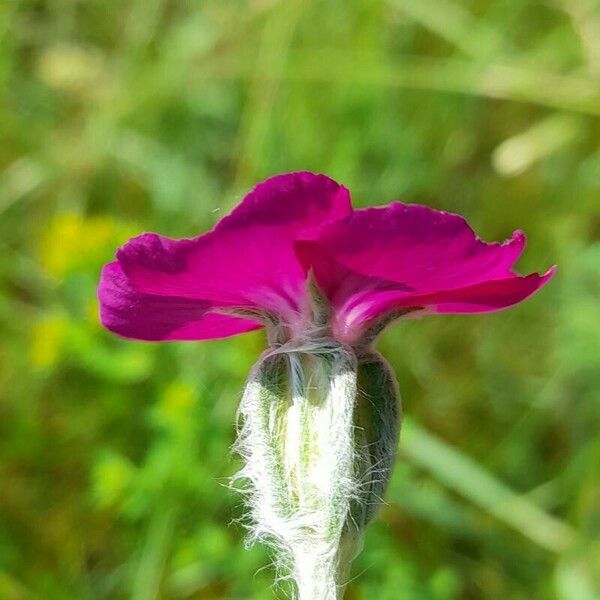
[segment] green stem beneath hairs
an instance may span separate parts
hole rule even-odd
[[[294,580],[299,600],[341,600],[349,576],[351,562],[361,548],[364,529],[380,505],[391,471],[397,444],[399,413],[396,388],[391,373],[379,355],[361,352],[360,362],[353,349],[327,337],[286,344],[265,353],[251,374],[240,407],[241,424],[236,449],[246,464],[236,477],[245,481],[249,512],[249,542],[262,541],[272,548],[279,577]]]

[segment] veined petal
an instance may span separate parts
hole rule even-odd
[[[366,293],[349,308],[338,316],[335,325],[338,336],[352,342],[372,323],[384,314],[411,309],[418,311],[420,315],[431,314],[456,314],[494,312],[514,306],[532,295],[547,283],[557,271],[553,266],[549,271],[543,274],[534,273],[527,276],[513,276],[499,280],[493,280],[453,290],[442,290],[427,294],[415,294],[402,291],[382,290]]]
[[[231,214],[220,221],[213,231],[192,240],[174,240],[150,233],[132,239],[119,250],[117,256],[119,263],[136,290],[149,294],[203,300],[217,306],[230,307],[250,307],[274,312],[288,319],[301,310],[304,299],[305,274],[294,253],[293,243],[306,230],[329,221],[344,218],[351,213],[350,195],[347,189],[325,176],[302,172],[272,177],[254,188]]]
[[[505,309],[521,302],[535,293],[553,277],[557,269],[554,265],[544,274],[535,273],[525,276],[515,276],[506,279],[490,281],[466,288],[436,294],[432,297],[430,305],[435,313],[457,314],[466,313],[492,312]]]
[[[391,311],[410,308],[424,309],[428,312],[481,312],[497,310],[516,304],[539,289],[554,273],[521,277],[514,273],[513,266],[525,247],[525,235],[518,230],[506,243],[487,243],[480,240],[462,217],[421,206],[395,203],[386,207],[355,211],[352,216],[308,233],[307,238],[296,243],[297,256],[307,270],[312,269],[317,282],[331,301],[334,311],[334,330],[346,341],[354,340],[376,319]]]
[[[223,338],[260,328],[262,324],[249,319],[233,317],[211,312],[212,305],[202,301],[178,297],[153,295],[141,293],[134,289],[127,277],[116,261],[103,267],[98,293],[100,304],[100,320],[104,327],[123,337],[149,341],[199,340]]]
[[[348,218],[325,226],[309,237],[322,248],[328,251],[336,261],[355,273],[401,283],[419,292],[460,287],[489,279],[498,279],[510,275],[512,268],[525,247],[525,235],[520,231],[515,231],[511,239],[504,243],[487,243],[479,239],[463,217],[424,206],[397,202],[384,207],[357,210]]]

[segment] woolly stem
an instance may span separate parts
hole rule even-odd
[[[279,576],[295,581],[298,600],[341,600],[349,575],[351,562],[361,547],[363,529],[379,504],[389,476],[397,439],[397,425],[388,422],[388,417],[397,423],[398,414],[393,386],[389,386],[389,371],[382,377],[378,355],[363,356],[359,367],[354,350],[328,338],[313,339],[290,343],[264,353],[251,374],[239,408],[240,426],[235,448],[246,464],[236,477],[246,482],[245,490],[249,512],[249,542],[263,541],[272,548]],[[357,383],[360,379],[368,394],[358,393]]]

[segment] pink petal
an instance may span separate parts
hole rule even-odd
[[[544,286],[556,273],[556,267],[554,266],[542,275],[536,273],[525,276],[514,276],[508,279],[491,281],[459,290],[455,290],[436,294],[430,305],[436,313],[454,314],[498,311],[516,305],[531,296]]]
[[[103,326],[123,337],[149,341],[190,340],[197,340],[223,338],[260,328],[261,324],[255,321],[208,312],[211,306],[205,302],[178,297],[143,294],[135,290],[117,262],[113,262],[103,267],[98,293],[100,304],[100,319]]]
[[[265,309],[291,319],[299,311],[304,300],[305,274],[294,253],[293,242],[307,230],[325,222],[346,217],[351,213],[350,195],[347,189],[325,176],[304,172],[275,176],[256,186],[233,212],[218,223],[212,232],[191,240],[173,240],[154,234],[144,234],[131,240],[119,250],[117,257],[124,271],[136,289],[142,293],[204,300],[215,306],[235,306]]]
[[[526,236],[517,230],[510,241],[503,243],[488,243],[481,241],[463,218],[457,215],[432,209],[422,205],[408,205],[398,202],[384,207],[357,210],[347,219],[327,225],[310,237],[331,254],[335,260],[355,273],[401,283],[419,292],[444,288],[460,287],[490,278],[495,279],[510,275],[512,267],[524,249]]]
[[[479,312],[503,309],[519,302],[539,289],[552,275],[520,277],[513,272],[513,266],[524,249],[525,235],[518,231],[505,243],[486,243],[480,240],[462,217],[421,206],[396,203],[386,207],[356,211],[350,217],[309,233],[296,244],[297,255],[306,270],[312,269],[317,281],[332,302],[335,314],[334,329],[345,339],[355,338],[376,318],[392,310],[417,307],[427,308],[428,312]]]
[[[515,275],[501,280],[493,280],[453,290],[442,290],[427,294],[417,294],[400,291],[372,291],[364,295],[360,301],[344,314],[344,318],[342,336],[351,338],[354,331],[369,325],[374,319],[392,311],[408,309],[417,309],[424,313],[436,313],[453,314],[491,312],[502,310],[518,304],[532,295],[549,281],[557,270],[553,267],[543,275],[533,274],[524,277]]]

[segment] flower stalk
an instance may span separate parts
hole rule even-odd
[[[373,352],[360,352],[329,337],[312,337],[297,341],[293,340],[265,352],[251,373],[239,409],[240,425],[235,449],[246,463],[236,477],[246,482],[245,490],[249,511],[249,542],[262,541],[272,547],[278,574],[294,580],[299,600],[341,600],[349,576],[351,562],[362,546],[363,531],[381,502],[395,457],[400,413],[394,379],[381,357]]]

